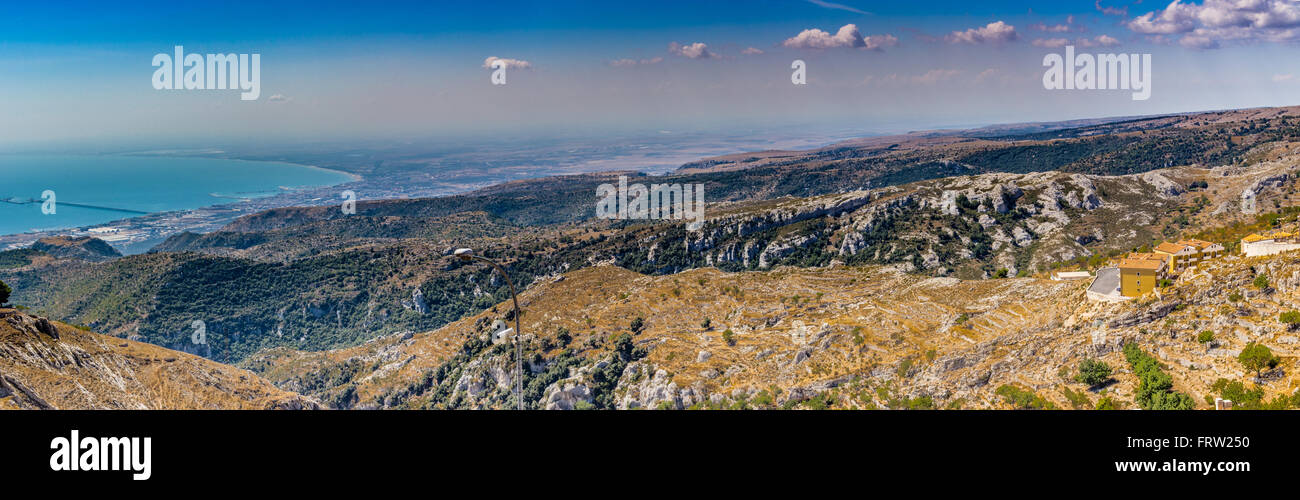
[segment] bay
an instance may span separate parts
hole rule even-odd
[[[148,213],[193,209],[274,195],[287,190],[340,184],[354,180],[350,174],[314,167],[276,162],[222,159],[144,156],[0,155],[0,222],[0,234],[13,234],[37,230],[50,230],[94,225]],[[42,193],[47,190],[54,191],[57,203],[54,215],[42,213]]]

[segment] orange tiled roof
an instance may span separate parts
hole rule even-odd
[[[1268,239],[1273,239],[1271,238],[1267,238],[1258,234],[1251,234],[1247,236],[1241,241],[1248,242],[1256,242]]]
[[[1130,258],[1121,260],[1118,266],[1121,269],[1152,270],[1158,270],[1164,267],[1164,262],[1160,260],[1148,259],[1134,259]]]
[[[1162,252],[1171,254],[1175,254],[1187,250],[1190,246],[1167,242],[1163,242],[1156,246],[1154,250],[1158,252]]]
[[[1177,244],[1189,246],[1202,250],[1214,245],[1214,243],[1202,240],[1196,239],[1191,239],[1187,240],[1181,240],[1177,242]]]

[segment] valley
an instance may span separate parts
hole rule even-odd
[[[1289,257],[1229,258],[1200,274],[1183,276],[1157,297],[1110,305],[1086,300],[1087,281],[1050,281],[1053,270],[1094,270],[1111,259],[1161,240],[1197,236],[1234,248],[1241,235],[1228,228],[1266,223],[1295,205],[1300,146],[1296,107],[926,133],[850,141],[811,151],[770,151],[700,160],[644,182],[702,183],[709,203],[701,227],[687,230],[685,221],[614,221],[595,218],[596,186],[636,172],[578,174],[508,182],[451,197],[360,201],[354,216],[330,206],[280,208],[243,216],[215,232],[175,234],[146,254],[125,256],[64,253],[58,245],[0,253],[0,279],[14,287],[13,301],[35,313],[131,342],[143,342],[248,369],[278,387],[333,408],[512,408],[512,349],[492,342],[490,325],[509,318],[506,283],[486,268],[451,260],[452,249],[468,247],[505,264],[521,288],[527,366],[523,399],[530,408],[883,408],[1138,407],[1151,393],[1138,387],[1125,346],[1136,346],[1160,362],[1174,389],[1202,408],[1225,393],[1220,379],[1253,385],[1235,357],[1250,342],[1264,342],[1281,357],[1259,383],[1261,399],[1291,397],[1294,335],[1277,318],[1294,307],[1295,271]],[[1070,381],[1083,360],[1100,360],[1115,370],[1114,380],[1095,388]],[[208,342],[192,342],[192,322],[204,321]],[[1248,285],[1259,274],[1274,279],[1268,291]],[[1206,329],[1216,333],[1213,348],[1194,339]]]

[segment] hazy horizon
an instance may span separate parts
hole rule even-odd
[[[223,4],[149,4],[129,7],[42,5],[15,6],[0,23],[0,88],[9,98],[1,103],[0,147],[5,150],[83,144],[194,144],[484,137],[692,130],[859,129],[872,133],[1300,104],[1300,74],[1284,64],[1300,36],[1300,6],[1277,0],[1242,6],[1218,0],[1164,5],[1089,1],[1058,2],[1045,7],[1017,1],[975,5],[950,0],[910,6],[884,2],[784,0],[755,2],[665,2],[655,9],[596,1],[475,5],[399,2],[375,9],[340,3],[289,2],[253,9]],[[1068,44],[1081,53],[1152,54],[1151,98],[1132,100],[1126,90],[1060,91],[1043,88],[1044,56],[1063,52]],[[171,54],[177,45],[194,54],[260,54],[259,97],[246,102],[232,90],[158,90],[151,86],[154,54]],[[492,57],[506,60],[508,84],[492,85]],[[807,85],[791,85],[792,60],[805,61]]]

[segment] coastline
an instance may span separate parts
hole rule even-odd
[[[97,223],[31,230],[15,233],[0,234],[0,251],[26,247],[41,238],[56,235],[93,236],[104,240],[124,253],[140,253],[146,249],[134,248],[146,243],[153,244],[171,235],[185,231],[212,231],[245,214],[282,207],[308,205],[328,194],[336,196],[333,192],[327,193],[323,191],[364,181],[364,177],[358,174],[324,167],[278,160],[257,160],[233,158],[194,156],[116,155],[74,155],[67,156],[104,156],[120,158],[203,159],[249,163],[275,164],[337,174],[347,177],[344,181],[330,184],[298,187],[277,185],[279,192],[266,196],[243,199],[225,198],[208,193],[215,203],[197,207],[162,211],[110,220]],[[91,233],[92,227],[104,232]]]

